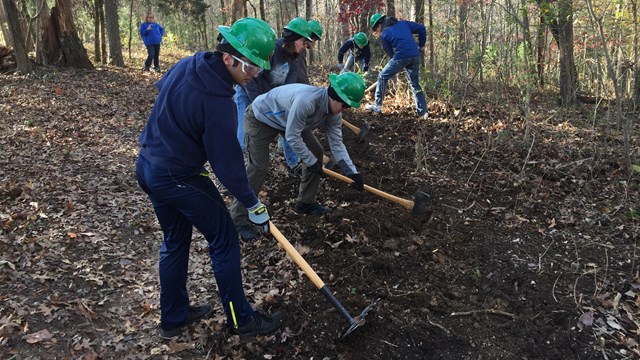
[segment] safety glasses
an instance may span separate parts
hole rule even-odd
[[[233,55],[231,55],[233,59],[234,59],[241,63],[242,65],[242,72],[248,75],[257,75],[261,73],[263,69],[260,67],[251,64],[245,61],[244,61],[237,57]]]

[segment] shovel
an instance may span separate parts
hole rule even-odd
[[[404,207],[412,212],[412,215],[417,217],[421,216],[426,212],[427,206],[430,200],[430,196],[426,193],[422,191],[417,190],[413,201],[395,196],[365,184],[364,186],[364,190],[396,203]],[[330,176],[350,184],[354,181],[353,180],[345,176],[323,167],[324,173]]]
[[[357,135],[358,135],[358,140],[359,142],[363,142],[365,137],[369,131],[371,127],[369,124],[365,123],[359,128],[356,126],[350,123],[346,120],[342,119],[343,124],[349,128],[351,130]]]
[[[332,293],[330,289],[324,283],[306,261],[300,254],[276,227],[270,220],[269,223],[270,233],[275,237],[279,244],[294,261],[303,271],[316,287],[332,304],[349,323],[349,327],[345,331],[341,337],[343,338],[350,334],[358,327],[365,324],[365,317],[372,308],[379,302],[379,298],[374,301],[368,306],[356,317],[352,317],[344,307]]]

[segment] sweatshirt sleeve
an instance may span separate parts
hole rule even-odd
[[[365,72],[369,70],[369,66],[371,58],[371,52],[369,44],[367,44],[362,50],[362,57],[364,61],[363,71],[365,71]]]
[[[216,108],[209,111],[210,117],[205,120],[205,129],[201,140],[204,144],[208,160],[215,175],[226,188],[247,208],[254,206],[258,201],[257,197],[250,186],[244,164],[243,153],[235,135],[237,130],[237,111],[235,106],[220,106],[218,101]],[[233,100],[229,98],[230,104],[228,105],[233,105]]]
[[[340,114],[337,114],[328,119],[326,128],[329,147],[332,155],[338,164],[341,164],[342,170],[347,176],[354,173],[358,173],[357,169],[353,163],[344,144],[342,134],[342,119]]]
[[[163,37],[165,33],[165,31],[164,27],[163,27],[159,24],[158,23],[159,33],[160,31],[160,36]]]
[[[305,99],[297,97],[292,104],[287,117],[287,123],[285,129],[285,138],[290,146],[299,157],[307,166],[311,166],[319,160],[308,148],[302,138],[302,132],[304,131],[308,117],[314,112],[313,104]]]
[[[348,39],[340,48],[338,52],[338,63],[342,64],[345,53],[351,48],[353,44],[353,40],[352,39]]]
[[[416,22],[408,21],[411,31],[414,34],[418,34],[418,47],[421,48],[425,46],[426,42],[426,29],[424,25]]]
[[[148,32],[147,27],[147,23],[142,23],[140,27],[140,35],[143,39],[146,35],[147,37]]]

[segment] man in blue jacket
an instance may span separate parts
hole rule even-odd
[[[268,231],[269,213],[250,187],[240,146],[236,139],[237,117],[233,84],[244,85],[264,69],[270,69],[269,58],[274,49],[275,33],[263,20],[251,18],[237,20],[231,27],[219,26],[220,43],[213,52],[201,52],[181,60],[168,71],[157,84],[159,93],[140,138],[141,146],[136,164],[136,174],[140,186],[148,194],[164,235],[159,261],[161,322],[160,337],[167,338],[178,336],[184,327],[213,313],[212,305],[206,304],[191,307],[187,288],[189,250],[194,226],[203,234],[208,244],[208,250],[230,332],[242,336],[252,336],[274,332],[281,324],[282,314],[276,312],[270,316],[253,310],[246,299],[241,276],[239,238],[224,201],[209,177],[203,165],[208,161],[214,173],[226,188],[247,208],[249,221]]]
[[[416,108],[418,116],[425,118],[429,115],[425,95],[419,83],[420,51],[422,51],[426,43],[426,29],[424,25],[415,22],[398,20],[394,17],[389,17],[376,13],[371,16],[370,24],[374,32],[378,33],[383,47],[390,59],[378,76],[374,102],[364,108],[375,113],[380,113],[386,91],[388,80],[404,69],[413,91]],[[418,34],[418,44],[414,38],[414,34]]]
[[[140,34],[147,49],[148,55],[144,65],[143,71],[149,71],[152,61],[153,61],[155,71],[160,73],[159,60],[160,45],[165,32],[162,26],[155,22],[154,14],[149,13],[146,18],[145,22],[140,25]]]

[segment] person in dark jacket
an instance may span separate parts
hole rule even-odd
[[[354,37],[347,40],[340,48],[338,52],[338,63],[336,67],[344,72],[352,71],[354,64],[358,63],[362,72],[369,72],[369,65],[371,58],[371,53],[368,39],[365,33],[359,31]],[[344,56],[348,51],[349,53],[345,66],[342,65]]]
[[[264,69],[270,69],[269,57],[274,50],[275,34],[273,29],[262,20],[251,18],[237,20],[231,27],[219,26],[220,42],[214,52],[201,52],[181,60],[166,73],[157,84],[159,93],[140,138],[141,145],[136,165],[136,175],[140,186],[148,194],[164,235],[159,262],[161,327],[160,337],[171,338],[179,335],[185,326],[212,314],[213,310],[210,304],[191,306],[187,289],[189,250],[194,226],[203,234],[208,244],[208,250],[221,301],[231,333],[246,336],[270,333],[281,325],[282,314],[276,312],[270,316],[253,310],[246,299],[241,276],[239,238],[226,205],[204,168],[207,160],[216,176],[247,209],[250,221],[268,231],[269,214],[250,186],[244,165],[242,151],[235,137],[237,126],[237,111],[233,98],[234,94],[233,83],[244,85]]]
[[[364,108],[375,113],[380,113],[386,91],[388,80],[404,69],[411,86],[418,116],[424,118],[428,115],[428,110],[425,95],[419,83],[419,76],[420,54],[426,43],[426,29],[424,25],[415,22],[398,20],[394,17],[389,17],[376,13],[371,16],[370,24],[374,32],[378,33],[383,47],[390,59],[378,76],[374,102]],[[414,34],[418,34],[418,44],[414,38]]]
[[[156,72],[160,72],[159,61],[160,45],[165,32],[164,28],[162,26],[155,22],[154,14],[148,13],[145,22],[141,24],[139,32],[147,49],[148,55],[144,65],[143,71],[149,71],[152,61]]]

